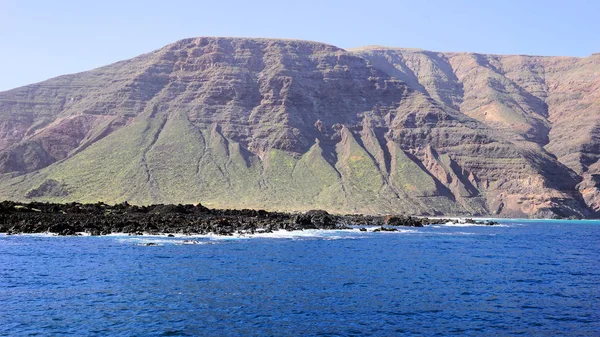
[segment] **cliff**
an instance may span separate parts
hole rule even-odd
[[[177,203],[201,203],[210,207],[300,210],[319,208],[338,213],[403,213],[429,215],[482,215],[539,217],[594,216],[600,208],[598,127],[600,116],[600,55],[583,58],[487,55],[467,53],[447,53],[380,47],[367,47],[348,51],[329,45],[307,41],[234,38],[195,38],[182,40],[148,54],[83,73],[69,75],[0,93],[0,198],[24,201],[84,202]]]

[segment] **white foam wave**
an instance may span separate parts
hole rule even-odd
[[[229,236],[217,235],[212,233],[201,235],[200,234],[192,235],[175,234],[170,237],[166,235],[150,235],[138,236],[121,233],[113,233],[106,236],[115,238],[117,242],[138,245],[186,245],[207,244],[226,241],[255,239],[259,238],[272,239],[286,239],[297,240],[313,238],[321,238],[326,240],[357,239],[364,233],[354,229],[342,230],[324,230],[302,230],[294,231],[280,230],[267,233],[267,232],[251,234],[236,234]]]
[[[154,244],[158,245],[159,244],[163,245],[166,244],[175,244],[174,240],[166,240],[154,239],[138,237],[132,237],[130,238],[121,238],[116,240],[117,242],[122,243],[135,244],[139,245]]]
[[[268,233],[260,233],[240,235],[241,238],[261,238],[284,239],[292,239],[315,238],[323,238],[331,240],[353,238],[355,234],[359,233],[359,231],[354,229],[340,230],[328,230],[310,229],[308,230],[299,230],[295,231],[279,230]],[[216,236],[211,239],[217,239],[228,238],[228,237]]]
[[[44,232],[42,233],[25,233],[13,234],[11,235],[16,235],[32,237],[56,237],[60,236],[56,233]]]
[[[491,225],[483,224],[463,223],[452,222],[448,222],[444,224],[436,225],[437,226],[456,227],[510,227],[510,226],[502,224]],[[432,227],[436,228],[440,227],[436,227],[432,226]]]
[[[455,236],[470,235],[477,235],[477,233],[465,232],[438,232],[434,234],[441,235]]]

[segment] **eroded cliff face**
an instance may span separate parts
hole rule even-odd
[[[202,203],[210,206],[302,210],[318,208],[339,212],[522,216],[593,216],[600,206],[597,128],[600,115],[600,57],[566,58],[445,53],[372,47],[348,51],[329,45],[306,41],[230,38],[198,38],[179,41],[154,52],[91,71],[62,77],[0,93],[0,197],[25,200],[154,203]]]
[[[383,71],[410,84],[413,88],[426,94],[448,109],[471,117],[500,132],[505,140],[513,144],[515,150],[519,151],[542,176],[542,180],[532,181],[533,185],[544,186],[572,195],[576,199],[585,199],[586,206],[598,212],[598,190],[594,176],[597,172],[598,146],[597,131],[600,119],[600,54],[585,58],[487,55],[463,53],[443,53],[415,50],[368,47],[354,51]],[[524,190],[530,183],[519,183],[514,191]]]

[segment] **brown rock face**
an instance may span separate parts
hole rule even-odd
[[[498,131],[506,141],[513,143],[514,147],[542,174],[542,180],[521,184],[516,188],[523,190],[531,184],[551,187],[569,194],[580,200],[582,196],[594,211],[598,211],[598,192],[593,176],[596,172],[599,149],[597,136],[600,119],[600,58],[596,55],[586,58],[484,55],[464,53],[440,53],[400,49],[376,48],[365,48],[354,51],[388,74],[403,80],[414,88],[428,95],[447,108],[471,117]]]
[[[485,215],[540,217],[565,216],[593,217],[600,208],[599,122],[600,118],[600,57],[576,58],[484,55],[370,47],[349,51],[319,43],[303,41],[231,38],[198,38],[179,41],[154,52],[91,71],[61,77],[0,93],[0,197],[21,200],[133,202],[141,204],[163,202],[201,202],[212,206],[302,210],[318,208],[338,212]]]

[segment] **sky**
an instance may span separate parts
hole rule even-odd
[[[96,1],[74,0],[0,0],[0,91],[40,81],[60,75],[88,70],[145,53],[184,38],[202,36],[223,36],[289,38],[323,42],[347,49],[367,45],[416,48],[438,51],[462,51],[483,53],[576,56],[584,57],[600,51],[600,0],[472,0],[384,0],[342,1],[334,0],[260,1],[214,0],[208,1],[166,0],[102,0]]]

